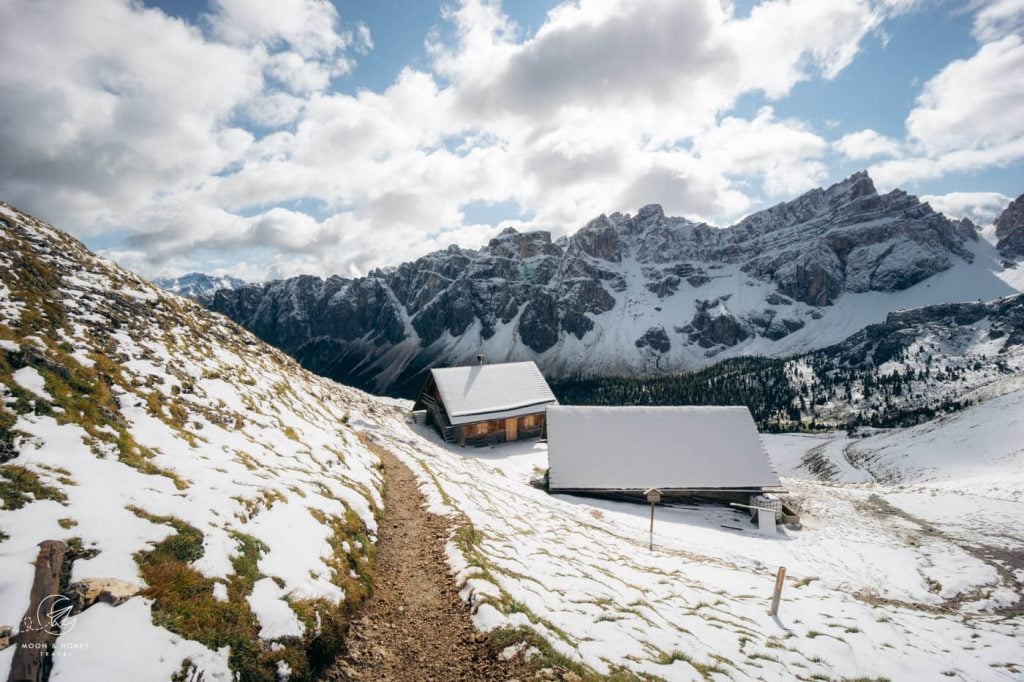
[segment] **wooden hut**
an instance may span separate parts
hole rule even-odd
[[[413,409],[426,411],[429,419],[446,441],[463,445],[484,445],[542,436],[544,429],[546,407],[557,404],[554,394],[533,361],[483,365],[482,360],[478,365],[433,369],[420,392]]]
[[[750,496],[782,485],[763,445],[749,410],[743,406],[599,407],[554,406],[547,409],[547,436],[549,452],[549,487],[551,491],[591,494],[639,495],[652,487],[667,495],[745,500]]]

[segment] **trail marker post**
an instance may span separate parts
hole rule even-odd
[[[778,612],[782,589],[785,577],[786,571],[785,567],[780,566],[777,573],[769,615],[776,616]]]
[[[643,493],[651,506],[650,526],[649,535],[649,550],[653,550],[653,536],[654,514],[655,505],[661,502],[662,496],[661,491],[656,488],[649,488]]]

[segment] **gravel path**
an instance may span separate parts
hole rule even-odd
[[[443,550],[448,537],[449,521],[424,510],[424,499],[410,470],[389,452],[378,450],[384,464],[386,480],[384,522],[380,525],[374,591],[354,620],[347,638],[347,653],[324,677],[328,680],[395,680],[399,681],[454,680],[507,680],[528,676],[520,661],[501,661],[483,636],[474,629],[467,605],[460,600]]]

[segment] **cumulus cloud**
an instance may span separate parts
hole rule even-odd
[[[216,36],[229,44],[247,46],[274,46],[284,42],[302,57],[311,58],[335,57],[354,40],[352,32],[338,32],[339,16],[333,4],[327,0],[214,0],[214,11],[205,15]]]
[[[765,193],[771,196],[790,195],[812,188],[825,176],[826,168],[820,160],[828,146],[825,140],[810,130],[800,120],[790,119],[777,120],[771,107],[763,107],[752,120],[728,116],[716,127],[707,131],[694,142],[694,149],[701,161],[728,175],[762,177]]]
[[[906,121],[908,143],[911,147],[906,156],[877,164],[870,170],[881,184],[891,186],[908,181],[935,178],[951,173],[1007,164],[1024,157],[1024,89],[1012,74],[1024,73],[1024,42],[1018,35],[1009,35],[994,42],[986,43],[970,58],[954,61],[926,83]]]
[[[1012,198],[997,192],[954,192],[942,195],[924,195],[919,198],[930,204],[932,208],[952,218],[968,218],[978,225],[983,226],[991,224],[1007,206]]]
[[[973,27],[974,35],[983,42],[995,41],[1012,33],[1020,33],[1024,27],[1024,0],[989,0],[980,4],[980,8],[974,18]]]
[[[726,224],[758,201],[795,194],[827,180],[829,144],[805,122],[764,107],[749,117],[732,110],[745,94],[781,99],[803,80],[835,78],[889,13],[910,11],[919,0],[771,0],[741,17],[720,0],[581,0],[557,5],[534,34],[525,36],[495,0],[461,0],[446,10],[438,33],[428,39],[428,66],[406,69],[383,91],[337,92],[331,82],[355,69],[360,56],[374,47],[368,27],[347,22],[328,0],[212,0],[200,24],[191,25],[131,0],[94,0],[88,7],[52,0],[0,4],[0,178],[5,198],[86,235],[127,229],[131,238],[110,253],[150,275],[184,269],[191,253],[215,253],[210,267],[250,279],[262,268],[269,277],[306,272],[356,274],[456,242],[468,247],[485,243],[495,228],[466,223],[464,207],[475,202],[517,204],[530,226],[564,232],[601,213],[661,202],[668,212]],[[999,131],[1023,121],[1015,94],[992,80],[999,69],[1020,72],[1018,39],[1009,35],[927,83],[908,123],[908,141],[899,143],[869,130],[847,135],[833,147],[851,159],[890,157],[882,175],[909,177],[1014,155],[1019,135]],[[980,103],[959,101],[956,91],[966,82]]]
[[[251,145],[252,135],[229,123],[234,106],[260,92],[260,71],[246,53],[225,45],[205,41],[197,30],[160,13],[112,0],[100,0],[86,4],[43,0],[35,3],[0,3],[0,149],[0,178],[10,199],[87,232],[118,224],[145,205],[156,193],[181,190],[222,169]]]
[[[847,158],[853,160],[861,160],[880,157],[890,157],[897,156],[900,152],[900,143],[896,140],[871,129],[866,129],[844,135],[833,143],[834,147]]]

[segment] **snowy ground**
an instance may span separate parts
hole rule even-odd
[[[624,669],[665,679],[775,679],[883,676],[895,679],[1020,679],[1024,652],[1021,612],[1024,500],[1024,390],[995,395],[982,405],[909,430],[878,433],[870,438],[781,436],[765,438],[804,524],[769,538],[754,533],[742,514],[726,508],[685,505],[658,508],[654,552],[647,548],[647,508],[638,505],[547,494],[528,484],[547,465],[545,448],[534,442],[471,450],[445,446],[431,430],[405,422],[406,403],[377,399],[309,375],[289,359],[224,321],[90,255],[68,237],[9,208],[0,209],[0,435],[14,435],[12,452],[0,441],[0,625],[15,625],[26,610],[39,541],[76,538],[96,554],[76,560],[70,579],[114,578],[145,586],[138,559],[187,524],[202,534],[201,557],[178,561],[198,573],[206,592],[194,598],[209,604],[235,595],[255,621],[262,655],[284,672],[286,649],[316,626],[295,610],[306,599],[336,604],[369,577],[339,569],[364,566],[381,501],[378,462],[359,437],[375,438],[411,465],[434,509],[455,515],[461,527],[449,545],[450,559],[481,628],[530,626],[564,654],[602,672]],[[189,658],[210,680],[231,678],[229,647],[203,644],[203,631],[183,636],[155,622],[160,613],[151,599],[140,595],[117,607],[94,605],[60,636],[53,675],[66,680],[167,680]],[[776,568],[782,564],[789,570],[781,612],[776,619],[765,613]],[[243,559],[256,546],[247,587],[236,561]],[[14,648],[0,651],[0,670],[7,670]]]
[[[1012,566],[1024,550],[1020,496],[1024,481],[1004,474],[1023,470],[1020,426],[1003,429],[1004,437],[980,455],[992,466],[972,468],[970,493],[960,494],[956,480],[962,472],[943,459],[932,477],[920,474],[931,450],[919,432],[886,433],[852,444],[843,437],[774,436],[765,438],[794,500],[801,505],[802,529],[785,528],[775,537],[759,537],[744,515],[725,507],[682,505],[657,508],[653,553],[647,549],[648,508],[635,504],[549,494],[529,486],[529,479],[547,466],[545,445],[533,442],[468,450],[443,444],[429,428],[410,425],[396,418],[374,433],[415,470],[435,508],[463,516],[479,534],[474,545],[454,541],[449,549],[467,598],[475,601],[477,625],[486,629],[530,624],[566,655],[605,673],[621,668],[666,679],[762,679],[886,677],[893,679],[1020,679],[1024,657],[1020,564]],[[999,423],[1022,413],[1023,392],[1008,396],[989,413],[970,410],[936,428],[936,439],[951,443],[985,415]],[[842,456],[847,444],[889,463],[898,448],[914,461],[897,465],[908,472],[904,483],[881,484]],[[836,465],[835,481],[821,481],[800,466],[801,458],[815,448]],[[766,614],[776,567],[785,565],[788,575],[779,618]]]
[[[216,600],[245,600],[239,623],[254,617],[260,665],[280,668],[318,626],[321,604],[337,605],[371,576],[352,574],[348,566],[364,566],[370,549],[357,539],[374,540],[382,480],[376,456],[365,448],[349,423],[364,420],[355,401],[371,412],[382,408],[361,394],[305,372],[294,362],[223,319],[88,254],[77,242],[21,214],[0,205],[0,294],[0,423],[4,434],[13,434],[13,452],[0,452],[0,625],[17,626],[28,606],[39,542],[76,539],[92,555],[75,560],[69,580],[112,578],[147,587],[138,558],[186,524],[201,534],[201,549],[186,563],[208,589],[191,600],[209,612]],[[54,679],[103,680],[168,680],[190,658],[207,680],[232,679],[230,648],[200,643],[222,635],[193,625],[185,602],[179,628],[158,626],[159,606],[140,595],[115,608],[98,604],[66,623],[54,661]],[[16,646],[0,650],[0,671],[8,671]],[[298,604],[316,617],[299,619]],[[252,571],[251,585],[238,575],[243,569]],[[45,281],[29,278],[28,272],[44,273]]]

